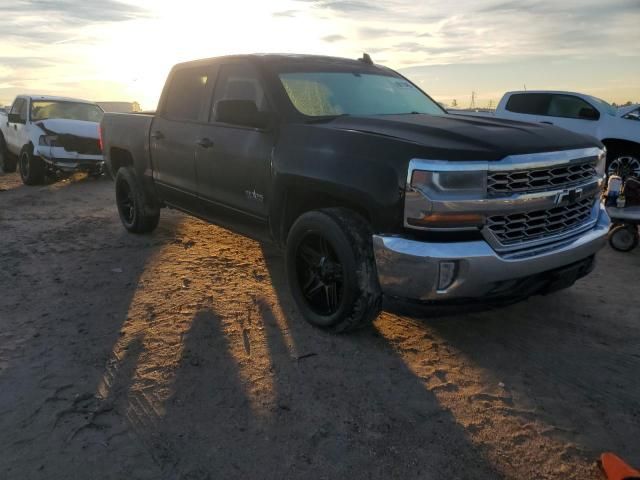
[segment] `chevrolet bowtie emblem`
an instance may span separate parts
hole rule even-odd
[[[569,203],[573,203],[577,201],[581,197],[582,193],[582,188],[567,190],[560,192],[556,195],[554,204],[558,205],[566,201]]]

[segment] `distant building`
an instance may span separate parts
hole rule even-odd
[[[140,112],[141,110],[140,104],[137,102],[124,102],[108,101],[102,102],[98,101],[97,104],[107,112],[119,113],[123,113]]]

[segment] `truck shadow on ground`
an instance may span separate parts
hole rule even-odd
[[[107,370],[116,371],[108,385],[129,385],[129,391],[114,394],[112,389],[99,387],[100,399],[115,398],[115,408],[149,452],[164,478],[206,479],[213,478],[440,478],[498,478],[502,476],[470,441],[460,425],[380,335],[370,329],[351,336],[336,337],[310,327],[296,315],[285,290],[281,255],[271,247],[263,247],[262,254],[269,276],[260,283],[269,285],[253,292],[238,292],[238,309],[229,311],[229,304],[221,305],[215,294],[191,291],[189,301],[192,308],[186,317],[157,317],[146,329],[123,327],[124,334],[113,350],[122,351],[118,343],[142,345],[143,352],[113,360]],[[178,336],[169,326],[176,321],[185,323],[185,329]],[[249,293],[248,306],[241,302],[243,293]],[[139,362],[136,367],[124,366],[129,361]],[[132,303],[143,301],[144,293]]]
[[[117,409],[120,399],[127,396],[133,381],[133,374],[143,352],[142,335],[133,335],[115,358],[111,347],[119,341],[146,265],[162,245],[173,241],[179,222],[159,228],[153,237],[133,237],[122,230],[115,212],[100,206],[84,216],[70,214],[71,210],[84,208],[84,195],[97,195],[102,198],[103,192],[94,189],[94,180],[81,178],[53,189],[16,191],[7,194],[18,200],[10,217],[0,219],[0,229],[10,234],[3,238],[1,284],[10,286],[11,294],[0,298],[0,338],[0,383],[3,392],[0,398],[0,445],[3,452],[0,463],[3,478],[92,478],[96,472],[105,472],[105,478],[124,478],[117,472],[136,472],[138,464],[152,475],[155,465],[145,462],[146,452],[126,451],[128,425]],[[112,459],[104,455],[105,445],[123,449],[115,473]],[[106,376],[111,387],[104,396],[100,393]]]
[[[539,465],[523,466],[535,437],[509,437],[510,429],[529,425],[537,435],[552,438],[546,449],[573,442],[578,448],[554,453],[568,462],[608,445],[632,456],[632,431],[637,432],[637,390],[623,390],[640,357],[633,357],[633,338],[612,349],[620,339],[606,319],[582,317],[595,300],[588,290],[570,291],[503,309],[454,315],[442,320],[417,320],[386,313],[372,327],[348,336],[333,336],[311,327],[297,314],[288,293],[281,254],[271,246],[257,244],[177,214],[165,214],[156,233],[142,238],[124,233],[112,212],[71,224],[75,243],[65,243],[72,231],[64,225],[47,234],[47,245],[65,244],[44,262],[27,250],[12,265],[18,274],[16,305],[23,305],[23,355],[13,354],[0,373],[0,382],[14,387],[0,399],[0,412],[13,411],[0,417],[0,427],[17,435],[3,439],[3,471],[21,472],[21,478],[41,478],[40,464],[51,478],[69,478],[75,472],[103,472],[105,478],[386,478],[468,478],[535,477]],[[610,377],[594,388],[588,369],[593,363]],[[500,382],[506,384],[499,394],[484,391]],[[35,279],[43,279],[34,293],[27,286]],[[82,302],[64,293],[85,292]],[[84,235],[100,227],[100,238]],[[5,298],[0,307],[13,311]],[[28,385],[13,382],[26,378]]]
[[[310,327],[297,314],[288,293],[281,254],[273,247],[262,245],[262,256],[273,291],[257,286],[254,291],[238,291],[237,308],[228,308],[229,297],[190,292],[191,308],[183,319],[185,330],[179,335],[160,326],[140,331],[143,354],[136,358],[141,366],[122,370],[121,384],[132,385],[127,394],[117,394],[118,410],[145,446],[165,478],[407,478],[439,477],[458,478],[491,478],[561,474],[563,463],[583,462],[573,478],[594,474],[591,458],[607,447],[631,455],[633,432],[637,432],[637,391],[625,392],[615,384],[629,379],[638,362],[605,346],[609,340],[585,325],[583,335],[577,335],[585,318],[574,305],[586,305],[581,293],[565,292],[500,309],[454,312],[446,320],[416,320],[385,313],[374,327],[348,336],[334,336]],[[614,374],[599,387],[589,380],[589,366],[594,360]],[[533,444],[548,457],[542,464],[531,463],[528,452]],[[550,321],[549,302],[555,307]]]
[[[423,383],[385,343],[383,338],[368,332],[349,337],[332,337],[309,327],[298,318],[282,317],[277,309],[288,310],[289,303],[276,307],[266,298],[257,296],[255,305],[258,316],[250,323],[244,322],[240,333],[213,307],[196,314],[189,329],[164,415],[158,418],[153,438],[162,440],[151,447],[159,456],[164,472],[171,478],[380,478],[501,478],[499,474],[468,439],[463,429],[424,387]],[[269,265],[274,285],[280,285],[281,261]]]
[[[189,303],[139,322],[140,307],[145,305],[145,291],[155,289],[154,276],[138,271],[138,290],[120,316],[125,319],[111,355],[96,391],[99,403],[126,420],[127,429],[144,445],[163,478],[207,479],[212,478],[440,478],[502,478],[502,473],[495,469],[468,437],[464,429],[427,389],[422,381],[378,332],[367,330],[351,336],[333,336],[314,329],[297,316],[285,290],[281,255],[270,246],[251,254],[264,259],[269,277],[259,280],[255,291],[237,291],[237,305],[221,304],[215,291],[191,289],[185,297]],[[170,260],[160,253],[145,264],[163,265]],[[191,274],[218,276],[220,272],[194,267]],[[110,437],[121,428],[114,417],[109,425]],[[91,430],[74,437],[86,445]],[[213,265],[230,265],[215,257],[208,260]],[[184,325],[184,330],[175,331],[175,324]]]

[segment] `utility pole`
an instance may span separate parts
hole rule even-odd
[[[469,109],[475,109],[476,107],[475,102],[476,92],[474,91],[472,91],[471,96],[471,101]]]

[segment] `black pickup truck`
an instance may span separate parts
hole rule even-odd
[[[422,302],[510,301],[567,287],[592,270],[595,254],[605,242],[609,221],[598,200],[604,173],[604,148],[597,140],[552,126],[449,114],[404,76],[371,62],[368,56],[355,60],[319,56],[266,54],[221,57],[179,64],[170,73],[155,114],[106,114],[100,127],[107,166],[115,177],[116,202],[123,225],[133,233],[148,233],[157,226],[161,207],[175,208],[259,240],[275,242],[285,250],[287,276],[291,292],[302,314],[312,324],[336,332],[345,332],[369,323],[380,312],[383,296]]]

